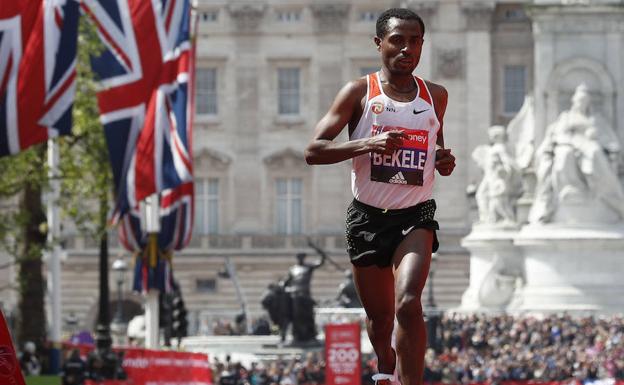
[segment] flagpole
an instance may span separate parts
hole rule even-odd
[[[158,234],[160,230],[160,206],[158,194],[153,194],[145,199],[144,207],[145,219],[145,228],[149,238],[147,246],[148,256],[146,263],[148,263],[150,268],[156,269],[158,246]],[[159,349],[159,291],[153,288],[149,288],[146,293],[145,315],[146,329],[146,334],[145,347],[149,349]]]
[[[48,202],[47,215],[48,232],[47,237],[48,245],[52,247],[50,251],[47,255],[48,280],[47,281],[50,311],[50,333],[49,337],[51,345],[50,360],[50,369],[53,374],[58,373],[60,366],[61,328],[61,262],[62,250],[59,242],[60,238],[60,219],[58,202],[60,198],[59,159],[59,152],[58,143],[56,138],[50,138],[48,141],[48,175],[51,189]]]

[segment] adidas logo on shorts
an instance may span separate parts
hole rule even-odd
[[[407,184],[407,182],[403,175],[401,171],[400,171],[396,174],[391,178],[390,177],[389,183],[396,184]]]

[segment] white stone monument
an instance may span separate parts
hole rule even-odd
[[[542,142],[536,152],[535,163],[537,180],[533,205],[529,213],[529,222],[514,239],[514,244],[522,250],[526,282],[518,294],[519,299],[510,310],[527,311],[544,311],[621,312],[624,308],[624,210],[624,193],[617,171],[620,148],[619,141],[613,130],[601,116],[592,112],[590,92],[582,83],[575,89],[570,109],[562,112],[554,122],[548,126]]]
[[[483,177],[477,188],[475,196],[479,213],[479,219],[473,226],[471,233],[462,240],[462,246],[470,250],[470,283],[462,298],[461,311],[497,311],[504,310],[512,300],[519,280],[522,281],[522,257],[513,244],[513,240],[519,229],[516,217],[516,202],[522,192],[522,183],[521,176],[514,157],[508,146],[506,129],[502,126],[493,126],[488,129],[490,144],[478,146],[473,152],[472,157],[483,171]]]

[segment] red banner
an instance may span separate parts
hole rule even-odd
[[[359,384],[361,380],[361,358],[360,335],[360,326],[357,322],[347,324],[327,324],[325,327],[325,347],[326,369],[326,385],[336,385]]]
[[[624,385],[624,380],[616,380],[612,378],[607,378],[603,379],[587,380],[582,381],[577,379],[573,379],[558,381],[543,381],[529,380],[521,381],[507,380],[499,382],[502,385]],[[449,383],[451,384],[440,382],[425,382],[426,385],[463,385],[460,383]],[[493,382],[475,382],[473,383],[463,384],[465,385],[491,385]]]
[[[19,363],[17,359],[10,334],[5,320],[1,310],[0,313],[0,384],[13,385],[25,385],[24,379],[21,370]]]
[[[126,381],[107,381],[99,385],[213,385],[212,371],[206,354],[185,352],[152,350],[132,348],[123,349],[124,353],[123,366],[128,378]],[[87,381],[86,385],[94,385],[93,381]],[[82,346],[82,353],[88,353]]]

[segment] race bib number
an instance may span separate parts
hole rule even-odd
[[[383,126],[373,125],[371,135],[372,136],[378,135],[385,131],[400,130],[404,132],[409,138],[403,140],[402,146],[391,154],[385,154],[371,153],[371,180],[384,183],[423,186],[423,174],[427,158],[429,132],[426,130],[417,130],[391,126]]]

